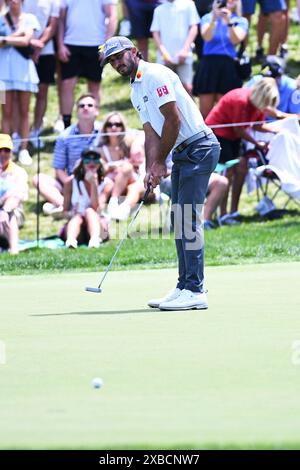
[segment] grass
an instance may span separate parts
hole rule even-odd
[[[6,364],[0,364],[0,449],[211,449],[300,448],[299,413],[299,394],[300,378],[298,361],[293,360],[294,346],[300,327],[299,311],[300,299],[294,280],[299,272],[299,263],[214,267],[208,268],[206,274],[210,302],[209,311],[159,312],[146,307],[147,299],[165,292],[174,282],[177,274],[175,269],[122,272],[111,273],[101,295],[84,293],[85,285],[96,285],[98,273],[20,276],[16,285],[10,276],[1,278],[1,340],[6,349]],[[91,382],[97,376],[102,378],[104,384],[101,390],[93,389]]]

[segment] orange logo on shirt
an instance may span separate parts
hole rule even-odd
[[[168,89],[166,85],[163,86],[158,88],[157,89],[157,93],[159,97],[162,97],[164,95],[168,95],[169,93]]]
[[[140,79],[142,75],[141,71],[139,69],[137,72],[136,78],[137,76],[137,79]]]

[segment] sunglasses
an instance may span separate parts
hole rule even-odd
[[[4,148],[0,148],[0,153],[2,151],[8,153],[12,152],[11,151],[11,149],[3,147]]]
[[[81,103],[83,104],[78,104],[78,108],[82,109],[86,107],[90,108],[94,107],[94,104],[90,103]]]
[[[123,124],[120,122],[112,122],[114,123],[108,122],[106,125],[107,128],[111,128],[115,126],[115,127],[119,127],[119,128],[123,127]]]
[[[86,164],[92,163],[99,164],[100,162],[100,158],[92,158],[86,157],[84,158],[83,159],[83,163]]]

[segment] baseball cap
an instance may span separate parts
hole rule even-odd
[[[124,36],[114,36],[109,39],[102,45],[98,47],[99,54],[102,55],[102,65],[106,64],[110,56],[118,53],[135,47],[135,46],[131,40]]]
[[[263,63],[261,71],[265,77],[270,77],[275,78],[279,77],[284,74],[285,70],[285,64],[283,59],[274,55],[269,55],[271,56],[267,56],[266,61]]]
[[[11,150],[13,150],[13,143],[11,137],[7,134],[0,134],[0,148],[7,148]]]
[[[98,148],[94,147],[88,147],[82,151],[81,156],[82,159],[88,159],[93,160],[96,162],[100,162],[101,160],[101,154]]]

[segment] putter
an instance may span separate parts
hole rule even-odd
[[[110,262],[104,273],[104,274],[97,288],[90,287],[86,287],[85,290],[89,292],[97,293],[101,293],[102,291],[101,287],[103,282],[111,267],[116,256],[129,232],[129,231],[137,216],[145,202],[152,188],[149,184],[146,190],[142,199],[136,211],[133,216],[128,228],[127,228],[123,237],[120,241],[113,256],[112,257]]]

